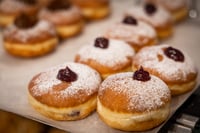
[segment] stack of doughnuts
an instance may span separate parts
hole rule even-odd
[[[52,68],[38,74],[31,79],[28,86],[30,104],[40,113],[54,120],[77,120],[82,119],[90,115],[96,109],[100,119],[110,127],[125,131],[145,131],[157,127],[167,119],[170,113],[170,106],[172,96],[180,95],[192,90],[195,86],[198,72],[192,60],[185,52],[172,46],[163,44],[157,45],[160,39],[169,37],[172,33],[173,23],[171,14],[165,9],[153,3],[148,2],[133,9],[125,12],[122,20],[106,30],[106,32],[99,37],[97,37],[81,48],[75,53],[74,62],[68,62]]]
[[[15,56],[28,58],[33,57],[37,57],[48,54],[55,49],[60,40],[66,39],[72,37],[81,33],[84,27],[84,22],[85,18],[83,14],[84,14],[80,7],[74,4],[69,0],[45,0],[41,1],[35,0],[0,0],[0,27],[3,27],[4,32],[3,37],[4,47],[8,53]],[[92,10],[90,11],[91,15],[95,15],[96,16],[89,16],[92,17],[90,20],[97,19],[102,19],[106,17],[110,12],[109,1],[101,2],[103,1],[99,0],[99,4],[95,5],[95,7],[91,6]],[[36,18],[38,22],[37,24],[27,27],[27,23],[33,23],[24,20],[25,16],[31,18]],[[45,24],[40,24],[41,21],[46,23],[50,23],[51,27],[50,27]],[[86,2],[79,1],[80,5]],[[20,23],[20,26],[17,26],[16,23]]]

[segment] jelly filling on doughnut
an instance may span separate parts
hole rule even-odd
[[[127,24],[136,25],[137,25],[137,20],[131,16],[126,16],[123,21],[123,23]]]
[[[145,72],[141,66],[140,69],[134,72],[133,78],[134,80],[143,81],[147,81],[151,79],[150,74],[149,76],[149,72],[146,71]]]
[[[110,41],[106,38],[102,37],[99,37],[95,39],[95,41],[94,46],[100,48],[104,49],[108,48],[109,42]]]
[[[37,24],[38,21],[36,17],[34,16],[29,16],[25,14],[22,14],[16,18],[14,22],[15,25],[19,28],[23,29],[27,29],[33,27]]]
[[[49,10],[53,11],[65,9],[69,9],[71,6],[70,2],[67,0],[53,0],[47,7]]]
[[[173,59],[174,61],[183,62],[184,60],[184,56],[182,52],[177,49],[176,49],[172,47],[167,47],[169,48],[164,49],[164,52],[167,57]]]
[[[80,111],[73,111],[69,114],[66,114],[71,117],[79,116],[80,115]]]
[[[77,80],[77,74],[74,72],[67,66],[65,69],[61,69],[59,70],[57,75],[57,79],[62,80],[60,81],[72,82]]]
[[[146,3],[145,5],[145,9],[146,13],[150,15],[154,14],[157,10],[156,6],[154,4],[150,3]]]
[[[20,1],[26,4],[31,5],[36,4],[38,2],[35,0],[17,0]]]

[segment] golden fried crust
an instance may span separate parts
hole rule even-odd
[[[147,43],[143,45],[139,45],[129,42],[127,42],[131,45],[129,46],[133,46],[131,47],[137,52],[142,48],[147,46],[151,46],[157,44],[158,40],[155,38],[153,39],[148,39]],[[142,39],[146,39],[148,38],[142,37],[140,38]]]
[[[168,23],[164,26],[160,27],[155,27],[156,30],[159,38],[161,39],[165,39],[169,37],[173,34],[173,24],[172,23]]]
[[[18,38],[14,37],[15,33],[16,32],[11,32],[11,33],[5,36],[4,35],[4,40],[5,42],[9,42],[10,44],[14,43],[12,44],[19,43],[23,45],[26,45],[27,43],[32,44],[33,44],[33,45],[38,43],[39,42],[43,42],[52,38],[55,38],[55,35],[49,34],[48,32],[41,34],[37,36],[32,36],[30,35],[27,39],[25,43],[23,40],[23,38]]]
[[[102,105],[100,101],[97,101],[97,111],[99,115],[99,116],[105,123],[113,128],[114,128],[126,131],[143,131],[148,130],[155,127],[159,125],[164,121],[166,120],[169,114],[170,110],[170,103],[167,103],[162,107],[158,109],[147,112],[133,113],[128,113],[113,111],[103,105]]]
[[[52,51],[56,48],[58,41],[58,39],[54,37],[55,38],[51,38],[47,40],[36,43],[25,43],[27,44],[20,43],[16,43],[4,41],[4,46],[5,48],[10,54],[21,57],[27,57],[27,58],[31,57],[35,57],[43,55],[48,53]]]
[[[104,6],[108,6],[109,2],[109,0],[72,0],[70,1],[76,5],[80,6],[81,7],[91,7],[92,8]]]
[[[75,97],[72,95],[70,95],[67,97],[58,96],[59,91],[61,91],[67,88],[68,86],[69,88],[71,84],[66,82],[63,82],[57,85],[52,87],[50,92],[39,96],[34,95],[33,85],[34,86],[36,86],[34,82],[40,75],[41,74],[37,75],[30,81],[28,88],[29,90],[29,92],[35,99],[43,104],[44,104],[48,106],[57,107],[55,108],[70,107],[77,106],[84,103],[93,97],[97,95],[97,92],[96,92],[92,95],[90,95],[88,96],[86,91],[80,91],[76,93],[76,97]],[[38,89],[37,87],[36,90]]]
[[[55,120],[75,120],[82,119],[89,115],[91,113],[96,109],[96,96],[91,97],[91,99],[90,99],[84,103],[81,104],[76,106],[70,107],[60,107],[62,108],[52,107],[42,103],[36,99],[31,95],[29,93],[28,97],[29,99],[29,103],[39,112],[45,116],[46,116]]]
[[[56,26],[56,30],[58,34],[61,38],[66,38],[74,36],[80,33],[81,33],[82,30],[84,26],[84,22],[81,21],[73,24],[67,25],[60,25]]]
[[[179,22],[186,18],[187,18],[188,10],[186,7],[182,7],[184,8],[181,8],[176,11],[174,11],[172,12],[173,18],[175,21],[175,22]]]
[[[117,64],[113,67],[111,67],[101,64],[96,61],[92,59],[86,60],[88,61],[80,60],[80,55],[76,55],[75,60],[75,62],[80,62],[78,63],[86,64],[90,66],[96,70],[101,74],[110,74],[118,72],[123,70],[129,67],[130,67],[131,63],[131,61],[127,62],[123,64]],[[132,60],[132,57],[126,57],[130,59],[128,60]]]

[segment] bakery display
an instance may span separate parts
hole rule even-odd
[[[155,29],[159,38],[162,39],[164,39],[172,35],[173,31],[173,20],[171,15],[166,9],[161,6],[154,4],[151,2],[146,2],[148,3],[139,4],[141,5],[136,5],[126,11],[125,10],[125,15],[132,16],[137,19],[143,20],[144,21],[152,25]]]
[[[110,9],[109,2],[110,4],[109,0],[71,0],[72,3],[80,8],[82,13],[84,17],[85,18],[89,20],[97,20],[102,19],[106,17],[110,14]]]
[[[40,20],[33,16],[29,16],[25,14],[22,14],[16,18],[13,24],[6,28],[3,33],[3,39],[4,47],[8,53],[9,53],[16,56],[23,57],[35,57],[39,56],[44,55],[52,51],[56,48],[58,41],[54,26],[48,22],[46,21]]]
[[[84,46],[76,53],[75,58],[75,62],[86,64],[98,71],[101,75],[103,79],[104,79],[111,74],[117,73],[119,72],[130,71],[132,59],[133,54],[134,56],[134,51],[129,45],[122,41],[113,39],[109,39],[104,37],[98,37],[93,41],[89,43],[90,44]]]
[[[133,65],[132,63],[133,70],[137,69],[141,66],[146,70],[155,75],[161,78],[169,87],[171,91],[172,95],[179,95],[187,92],[192,90],[195,87],[197,75],[197,69],[192,60],[187,54],[187,53],[178,49],[173,47],[166,44],[162,44],[164,45],[146,47],[144,48],[136,54],[133,58]]]
[[[133,47],[135,51],[139,51],[142,47],[154,45],[158,42],[157,34],[155,30],[152,26],[145,22],[137,19],[131,16],[126,16],[122,21],[114,24],[109,27],[108,28],[104,34],[104,35],[109,38],[118,39],[127,42],[131,46]]]
[[[151,75],[144,69],[140,68],[140,69],[134,72],[119,73],[114,75],[109,76],[108,78],[103,81],[99,89],[97,104],[97,111],[100,117],[105,123],[111,127],[125,131],[143,131],[151,129],[159,125],[166,120],[169,114],[170,110],[170,104],[171,98],[170,91],[166,84],[162,80],[155,76]]]
[[[188,12],[188,5],[187,5],[188,3],[187,2],[189,1],[185,0],[147,0],[145,1],[155,2],[153,3],[158,4],[162,6],[166,9],[171,13],[173,18],[175,22],[179,22],[186,18],[187,18]]]
[[[8,25],[13,23],[16,17],[20,15],[21,13],[25,13],[29,15],[35,15],[37,13],[38,9],[38,5],[36,0],[1,0],[0,3],[0,26],[4,27],[8,26]]]
[[[76,120],[84,118],[93,112],[96,108],[96,100],[99,84],[100,86],[101,80],[100,75],[96,71],[89,67],[85,65],[71,62],[68,62],[61,65],[56,66],[45,71],[40,73],[33,77],[28,86],[29,94],[29,101],[32,106],[39,112],[44,115],[55,120]]]
[[[52,0],[48,5],[39,12],[39,18],[42,19],[46,20],[52,23],[56,28],[57,33],[60,37],[64,39],[78,34],[82,31],[84,25],[83,22],[83,18],[79,9],[73,5],[67,0]]]

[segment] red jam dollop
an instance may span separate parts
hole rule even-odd
[[[70,2],[67,0],[55,0],[51,1],[51,2],[47,7],[49,10],[54,11],[60,10],[65,9],[63,10],[68,9],[72,6],[71,5]]]
[[[137,20],[131,16],[126,16],[123,21],[123,23],[127,24],[136,25],[137,25]]]
[[[35,26],[38,21],[36,17],[34,16],[29,16],[25,14],[22,14],[16,18],[14,22],[15,25],[19,28],[23,29],[27,29]]]
[[[61,69],[59,70],[57,75],[57,79],[62,80],[60,81],[72,82],[77,80],[77,74],[74,72],[67,66],[65,69]]]
[[[102,37],[99,37],[95,39],[95,41],[94,46],[100,48],[104,49],[108,48],[109,42],[110,41],[106,38]]]
[[[145,72],[141,66],[140,69],[134,72],[133,77],[134,80],[143,81],[145,82],[146,81],[150,80],[151,78],[149,74],[150,73],[146,71]]]
[[[167,47],[169,48],[164,49],[164,52],[167,57],[173,59],[174,61],[183,62],[184,62],[184,56],[182,52],[177,49],[176,49],[172,47]]]
[[[146,3],[144,8],[145,8],[146,13],[150,15],[154,14],[157,10],[156,6],[152,3]]]

